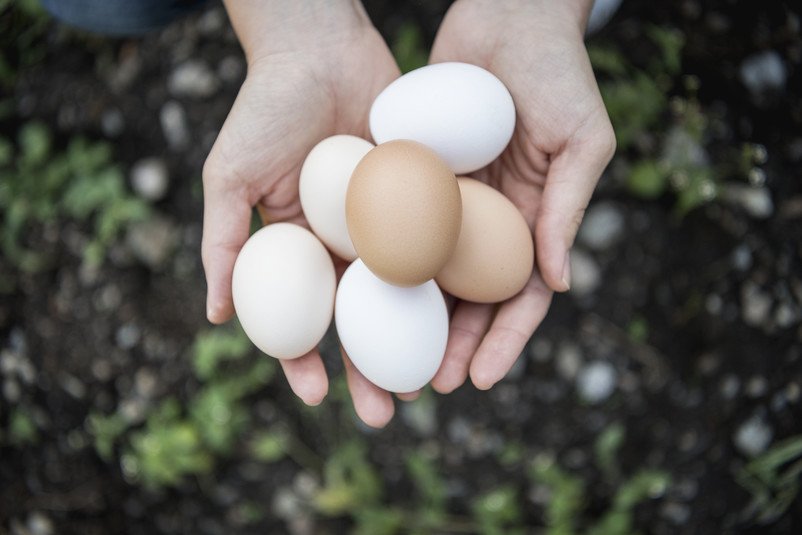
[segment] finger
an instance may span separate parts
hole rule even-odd
[[[453,391],[463,384],[467,377],[471,360],[475,353],[491,322],[493,313],[493,305],[472,303],[463,301],[456,305],[451,321],[446,351],[440,367],[431,383],[434,389],[441,394],[447,394]]]
[[[232,274],[237,255],[249,236],[251,205],[242,193],[218,186],[221,182],[219,177],[204,171],[204,213],[202,247],[202,257],[207,283],[207,317],[210,322],[218,324],[227,321],[234,313],[231,289]]]
[[[546,314],[550,305],[553,293],[545,284],[536,271],[521,293],[504,303],[499,309],[488,331],[476,352],[470,367],[471,380],[478,389],[485,390],[490,388],[505,376],[521,353],[532,334],[542,321]]]
[[[421,393],[420,389],[414,392],[406,393],[397,393],[395,394],[398,399],[402,401],[409,402],[418,399]]]
[[[341,349],[349,390],[351,394],[355,410],[359,418],[367,425],[374,428],[382,428],[391,420],[394,413],[394,407],[392,396],[366,379],[356,368],[348,357],[345,351]]]
[[[328,393],[328,378],[318,349],[314,349],[305,355],[294,359],[278,359],[281,365],[288,382],[293,392],[307,405],[314,406],[320,404]]]
[[[555,291],[567,291],[570,286],[570,270],[568,253],[573,243],[586,208],[601,174],[613,155],[615,148],[615,138],[612,128],[602,107],[593,121],[587,123],[580,134],[575,135],[552,161],[549,167],[535,230],[538,265],[545,282]]]

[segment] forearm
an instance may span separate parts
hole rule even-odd
[[[308,49],[312,46],[326,46],[327,42],[359,29],[371,23],[359,0],[224,0],[227,12],[245,53],[249,63],[260,57],[280,52]]]

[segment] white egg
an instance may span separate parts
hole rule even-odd
[[[409,139],[428,145],[445,160],[456,174],[468,173],[486,166],[500,155],[511,139],[515,124],[515,109],[511,95],[501,81],[489,72],[477,66],[463,63],[452,62],[429,65],[405,74],[386,87],[375,100],[370,111],[370,127],[373,138],[377,144],[396,139]]]
[[[444,356],[448,335],[448,314],[443,295],[434,281],[429,281],[420,286],[401,288],[384,282],[378,278],[358,258],[345,272],[338,287],[335,308],[335,321],[341,344],[355,366],[369,381],[388,391],[402,393],[412,392],[426,385],[436,373]]]
[[[264,227],[253,234],[240,251],[234,266],[232,285],[234,306],[239,320],[246,334],[259,349],[271,356],[282,359],[296,358],[306,354],[320,342],[332,320],[336,281],[334,265],[326,248],[310,231],[292,223],[276,223]]]
[[[357,254],[351,241],[346,224],[345,207],[346,193],[352,172],[362,157],[375,146],[362,138],[349,135],[336,135],[320,141],[308,155],[301,169],[299,183],[299,195],[302,208],[311,228],[321,240],[339,257],[350,261],[356,258]]]

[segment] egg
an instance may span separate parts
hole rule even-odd
[[[455,176],[448,167],[432,150],[417,142],[406,140],[396,140],[379,145],[366,154],[355,168],[350,181],[346,197],[346,218],[349,234],[358,255],[372,272],[386,282],[401,286],[417,286],[435,277],[451,256],[458,238],[462,210],[459,190]]]
[[[460,177],[458,182],[462,200],[462,218],[460,234],[454,253],[435,279],[443,290],[459,298],[480,303],[492,303],[506,300],[521,291],[531,276],[534,264],[534,246],[531,231],[517,207],[499,191],[475,179]]]
[[[339,257],[349,261],[354,260],[357,255],[348,233],[345,214],[345,201],[348,184],[353,170],[364,155],[375,146],[371,143],[358,137],[349,135],[335,135],[321,141],[314,147],[305,160],[301,169],[299,181],[299,197],[304,214],[311,228],[324,244]]]
[[[241,249],[234,266],[232,281],[233,301],[237,316],[247,336],[261,351],[280,359],[292,359],[306,354],[319,343],[331,322],[336,288],[335,270],[331,257],[323,245],[309,230],[291,223],[276,223],[265,226],[253,234]]]
[[[438,153],[457,174],[469,173],[487,165],[498,157],[510,141],[514,130],[516,113],[512,97],[502,82],[487,70],[467,63],[449,62],[429,65],[412,71],[395,80],[378,95],[371,108],[369,118],[371,133],[377,145],[395,139],[409,139],[423,143]]]
[[[384,282],[375,276],[361,260],[357,260],[345,271],[337,290],[335,310],[335,323],[342,346],[356,368],[370,381],[381,388],[395,393],[406,393],[418,390],[431,380],[439,368],[444,355],[448,336],[448,314],[443,295],[433,280],[418,286],[402,288]]]

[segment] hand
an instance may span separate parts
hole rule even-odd
[[[510,89],[517,111],[517,123],[511,142],[499,159],[473,175],[502,191],[521,210],[535,237],[537,269],[521,293],[498,306],[456,301],[454,305],[446,356],[432,383],[437,392],[449,393],[461,385],[469,373],[476,388],[488,389],[504,377],[547,312],[554,291],[568,291],[570,284],[569,251],[596,183],[615,150],[615,138],[583,44],[584,27],[592,3],[587,0],[459,0],[449,10],[434,42],[430,63],[459,61],[476,64],[495,74]]]
[[[400,73],[382,37],[376,32],[358,2],[335,0],[298,2],[231,0],[226,5],[248,59],[248,75],[205,164],[203,173],[205,205],[202,253],[208,288],[207,315],[212,324],[226,322],[234,313],[231,291],[232,270],[238,253],[248,237],[252,210],[255,205],[269,222],[288,221],[307,226],[298,198],[298,177],[303,160],[315,144],[328,136],[347,133],[369,139],[368,113],[375,96]],[[309,405],[319,404],[328,392],[328,380],[318,349],[297,359],[280,361],[292,390]],[[393,416],[393,398],[364,379],[344,355],[349,384],[357,413],[368,425],[383,426]],[[346,263],[335,258],[340,275]]]

